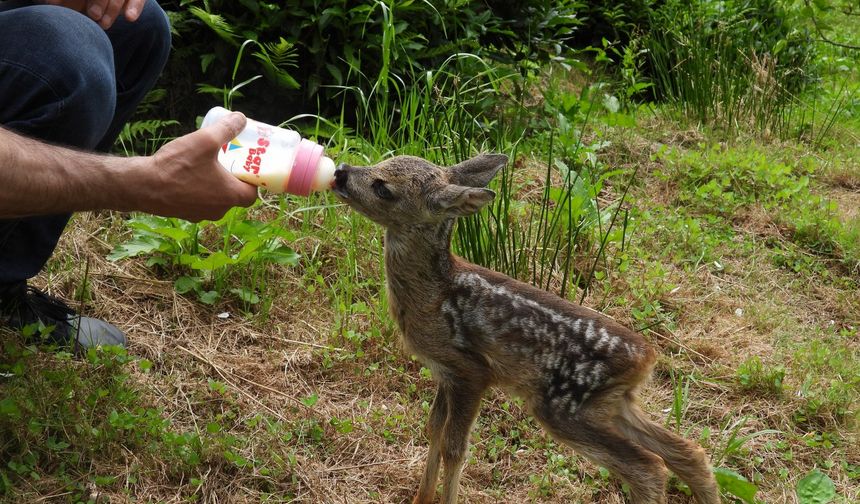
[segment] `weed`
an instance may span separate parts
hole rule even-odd
[[[179,276],[175,281],[175,289],[181,294],[194,291],[201,301],[211,305],[229,291],[247,307],[260,303],[260,298],[254,285],[265,286],[267,264],[294,265],[298,263],[298,254],[284,242],[294,239],[293,233],[281,228],[278,221],[262,222],[247,218],[247,209],[233,208],[221,219],[213,223],[194,224],[180,219],[143,215],[132,217],[127,224],[133,229],[131,239],[115,247],[108,258],[115,261],[137,256],[147,256],[147,266],[178,267],[190,274]],[[228,278],[238,271],[245,271],[248,282],[244,282],[238,287],[228,289]]]
[[[767,395],[778,396],[782,394],[783,390],[783,383],[785,376],[785,367],[780,365],[772,366],[765,365],[758,356],[752,356],[741,363],[736,372],[737,379],[741,387],[745,390],[760,394]]]
[[[857,350],[851,343],[851,339],[857,336],[853,328],[844,328],[839,330],[831,329],[797,347],[794,353],[795,364],[798,374],[803,379],[797,394],[802,401],[801,407],[794,414],[795,422],[804,425],[808,424],[814,427],[825,427],[846,422],[854,425],[858,420],[858,390],[860,390],[860,374],[857,370],[858,355]]]

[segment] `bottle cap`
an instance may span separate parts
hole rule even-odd
[[[298,149],[290,175],[284,187],[285,191],[293,194],[305,196],[310,194],[312,185],[315,178],[316,172],[320,159],[323,154],[323,147],[307,139],[302,139],[299,144]]]

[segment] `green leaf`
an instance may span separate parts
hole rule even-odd
[[[199,94],[208,94],[220,98],[227,92],[227,88],[222,86],[223,87],[217,87],[212,85],[206,84],[202,84],[197,86],[196,92]],[[232,94],[237,97],[241,97],[243,95],[237,92]]]
[[[313,407],[318,401],[319,397],[318,394],[314,393],[306,398],[300,400],[305,405],[309,407]]]
[[[215,434],[221,431],[221,427],[219,423],[215,422],[211,422],[207,423],[206,428],[207,432],[211,434]]]
[[[215,380],[211,379],[207,379],[208,387],[211,390],[216,392],[220,394],[225,394],[227,391],[227,386],[222,382]]]
[[[206,291],[199,293],[199,298],[201,302],[211,305],[215,303],[220,297],[220,292],[213,290],[209,291]]]
[[[98,486],[107,486],[112,484],[116,481],[117,477],[115,476],[95,476],[92,481]]]
[[[107,257],[108,260],[113,261],[150,253],[160,250],[161,243],[157,240],[151,237],[138,237],[122,244],[116,246],[113,250]]]
[[[6,475],[4,471],[0,470],[0,495],[3,495],[9,491],[12,487],[11,481],[9,479]]]
[[[191,236],[189,232],[183,229],[174,227],[162,227],[152,230],[157,234],[171,239],[179,244],[184,240],[191,238]]]
[[[168,262],[165,258],[159,255],[155,255],[148,258],[145,263],[147,267],[151,267],[157,265],[163,266],[167,266]]]
[[[195,16],[215,32],[221,38],[232,45],[239,46],[236,40],[237,36],[234,32],[234,28],[220,15],[210,13],[205,10],[195,6],[188,8],[188,12]]]
[[[796,489],[799,504],[826,504],[832,501],[836,496],[836,491],[835,486],[831,479],[825,474],[816,469],[814,469],[798,482]]]
[[[260,299],[258,295],[251,290],[244,288],[234,288],[229,291],[234,294],[241,300],[246,303],[253,304],[259,303]]]
[[[231,450],[224,450],[224,458],[238,467],[242,468],[247,466],[251,464],[249,460],[235,453]]]
[[[295,266],[299,261],[300,255],[291,248],[285,245],[281,245],[268,249],[261,253],[261,258],[268,262],[276,263],[282,265]]]
[[[202,259],[193,255],[189,265],[192,269],[198,270],[211,271],[222,268],[227,265],[235,263],[237,261],[221,251],[217,251]]]
[[[208,53],[200,56],[201,70],[205,75],[207,69],[211,64],[215,60],[216,56],[214,53]]]
[[[246,242],[237,255],[234,256],[237,264],[248,262],[255,254],[258,249],[264,244],[262,240],[256,239]]]
[[[64,450],[70,446],[70,443],[63,441],[58,441],[52,436],[47,439],[47,445],[50,450],[59,452]]]
[[[11,398],[5,398],[0,401],[0,416],[9,417],[15,419],[20,418],[20,410],[16,402]]]
[[[202,282],[200,278],[198,277],[181,276],[175,280],[174,284],[174,288],[176,292],[180,294],[184,294],[192,290],[200,288]]]
[[[778,55],[787,45],[788,41],[785,39],[780,39],[774,46],[772,50],[773,55]]]
[[[823,11],[828,11],[830,8],[830,3],[826,0],[813,0],[813,4],[819,9]]]
[[[714,469],[714,475],[719,486],[723,491],[741,499],[746,503],[750,504],[754,504],[757,487],[741,475],[728,469],[720,467]]]
[[[354,427],[353,422],[349,419],[341,420],[337,418],[331,418],[330,423],[336,430],[338,432],[342,434],[348,434],[353,431]]]
[[[343,84],[343,79],[342,72],[334,64],[326,63],[326,67],[331,75],[334,79],[337,85]]]

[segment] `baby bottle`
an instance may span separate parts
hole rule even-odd
[[[323,155],[323,147],[316,143],[303,138],[295,131],[264,124],[248,118],[246,127],[237,137],[222,145],[218,153],[218,160],[231,174],[248,183],[266,188],[270,193],[286,193],[305,196],[311,192],[330,189],[334,179],[335,165],[331,159]],[[201,128],[214,123],[231,112],[221,107],[213,107],[202,120]]]

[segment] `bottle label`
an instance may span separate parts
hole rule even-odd
[[[243,168],[247,172],[255,175],[259,175],[262,159],[271,143],[270,140],[273,130],[272,128],[262,124],[258,124],[256,128],[257,138],[255,147],[249,147]],[[238,144],[238,138],[230,142],[235,142]],[[226,143],[222,150],[226,151]]]

